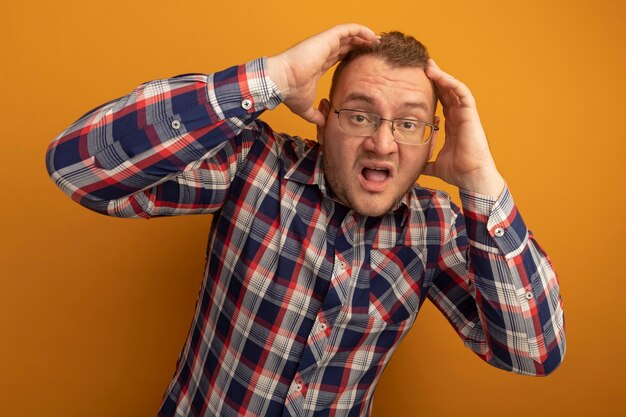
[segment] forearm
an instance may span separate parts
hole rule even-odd
[[[565,352],[565,340],[562,305],[557,277],[548,259],[524,224],[507,190],[495,204],[491,199],[465,193],[462,194],[466,222],[467,244],[447,250],[453,252],[460,249],[467,252],[467,265],[462,265],[450,260],[445,262],[449,268],[445,273],[443,280],[456,280],[455,290],[441,291],[438,302],[443,305],[450,301],[454,307],[443,309],[467,345],[488,362],[498,367],[518,373],[533,375],[546,375],[553,371],[560,363]],[[450,288],[450,284],[439,282],[440,288]],[[453,259],[452,255],[443,253],[446,258]]]
[[[56,138],[49,147],[47,155],[48,170],[55,183],[74,200],[101,213],[110,202],[130,196],[143,190],[148,190],[178,175],[196,165],[222,144],[235,136],[264,110],[275,107],[281,101],[280,94],[264,75],[264,60],[258,60],[211,75],[191,75],[150,82],[140,86],[129,95],[109,103],[85,115]],[[184,181],[177,181],[184,188]]]

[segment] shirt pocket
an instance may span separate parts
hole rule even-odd
[[[425,268],[424,254],[408,246],[397,246],[390,248],[384,248],[372,249],[371,254],[369,316],[380,319],[389,323],[398,323],[408,319],[418,311],[423,300]]]

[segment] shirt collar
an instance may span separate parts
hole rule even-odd
[[[307,185],[317,185],[325,196],[327,193],[327,189],[326,189],[322,163],[322,153],[319,143],[315,143],[314,145],[305,151],[302,155],[288,170],[285,175],[285,179]]]

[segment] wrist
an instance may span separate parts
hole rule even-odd
[[[505,187],[505,180],[497,171],[479,175],[472,178],[468,178],[459,188],[463,190],[496,198],[500,196]]]
[[[267,74],[270,79],[276,86],[285,100],[287,98],[289,91],[290,80],[289,73],[289,67],[286,61],[279,56],[273,56],[267,58]]]

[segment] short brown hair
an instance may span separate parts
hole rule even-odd
[[[424,69],[429,58],[430,58],[426,47],[420,42],[411,36],[398,31],[393,31],[380,34],[380,41],[374,44],[370,47],[359,47],[353,50],[340,61],[336,68],[332,79],[329,96],[331,101],[340,77],[345,68],[356,58],[363,55],[373,55],[381,57],[389,64],[394,67],[418,67]]]

